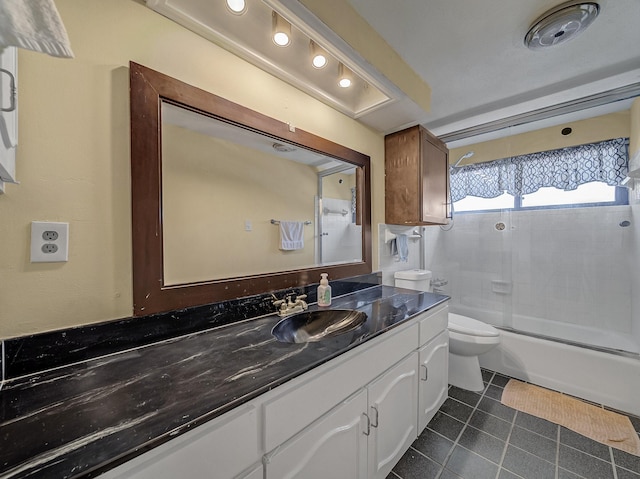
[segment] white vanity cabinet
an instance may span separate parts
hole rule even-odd
[[[426,345],[421,348],[419,352],[420,371],[419,392],[418,435],[422,432],[441,406],[447,400],[448,380],[448,367],[449,347],[448,333],[445,331],[438,335]]]
[[[438,306],[270,391],[216,419],[176,438],[106,473],[103,477],[111,479],[165,479],[180,477],[227,479],[341,478],[384,479],[413,442],[447,397],[448,334],[447,329],[448,306]]]
[[[437,310],[425,318],[419,320],[420,330],[420,340],[419,359],[420,367],[419,378],[420,376],[418,399],[419,404],[418,421],[418,435],[421,433],[447,398],[448,390],[448,375],[449,341],[447,328],[448,324],[448,306]]]
[[[417,352],[410,355],[316,422],[275,450],[265,461],[266,479],[322,479],[327,478],[384,479],[417,436],[417,401],[418,367]]]
[[[320,478],[338,478],[367,479],[367,451],[368,446],[366,434],[370,434],[370,427],[365,412],[367,408],[367,391],[362,389],[312,425],[280,447],[271,455],[265,457],[265,479]]]
[[[245,404],[215,419],[173,439],[132,460],[106,472],[101,478],[110,479],[174,479],[182,477],[203,479],[262,478],[261,451],[259,446],[258,411],[254,404]]]
[[[397,462],[417,437],[418,377],[418,353],[412,353],[408,357],[381,376],[368,387],[370,430],[368,451],[369,457],[368,477],[374,479],[385,479]]]

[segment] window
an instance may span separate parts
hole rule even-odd
[[[514,197],[506,192],[499,196],[494,198],[485,198],[474,196],[467,196],[461,200],[453,203],[453,208],[454,212],[481,211],[503,209],[510,209],[514,208]]]
[[[505,192],[496,198],[484,198],[472,196],[468,196],[454,203],[454,212],[458,213],[467,212],[477,212],[506,209],[513,209],[518,210],[544,208],[598,206],[604,206],[628,204],[628,193],[627,188],[612,186],[599,182],[594,182],[581,185],[574,191],[566,191],[551,187],[540,188],[537,192],[517,198]]]
[[[451,181],[451,194],[454,212],[482,211],[504,209],[549,208],[624,204],[628,204],[627,189],[619,186],[628,172],[628,139],[621,138],[603,142],[526,155],[450,169]]]

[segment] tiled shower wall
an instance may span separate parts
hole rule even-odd
[[[638,246],[640,214],[639,206],[604,207],[511,211],[455,215],[453,227],[447,231],[440,227],[427,227],[425,237],[425,267],[433,271],[434,275],[447,281],[444,292],[452,297],[451,310],[491,323],[549,335],[555,329],[577,335],[576,341],[588,343],[610,333],[640,346],[638,327],[640,312],[631,292],[640,286],[638,275]],[[629,220],[630,226],[620,226]],[[617,347],[612,344],[600,344],[609,347]]]
[[[631,220],[635,239],[631,265],[632,272],[631,277],[631,281],[632,291],[636,291],[640,286],[640,184],[637,184],[634,190],[629,191],[629,201],[631,205],[632,216]],[[632,295],[632,310],[633,314],[632,329],[632,335],[638,345],[640,342],[640,295],[636,293]]]
[[[353,222],[351,210],[351,201],[332,198],[323,198],[323,208],[330,210],[322,215],[322,229],[323,233],[322,242],[322,260],[323,264],[328,264],[340,262],[360,261],[362,257],[362,227]],[[346,212],[344,215],[340,212]]]

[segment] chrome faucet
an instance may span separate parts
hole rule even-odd
[[[309,307],[306,301],[303,301],[307,298],[307,294],[296,296],[294,301],[292,301],[293,295],[289,295],[282,299],[273,301],[273,305],[276,306],[278,315],[282,317],[292,314],[304,311]],[[274,298],[276,297],[272,295]]]

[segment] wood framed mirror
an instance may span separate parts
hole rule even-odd
[[[269,117],[131,61],[130,72],[133,288],[134,316],[141,316],[316,283],[323,271],[335,280],[372,272],[370,162],[368,156]],[[279,222],[292,220],[305,224],[301,245],[293,250],[282,249]]]

